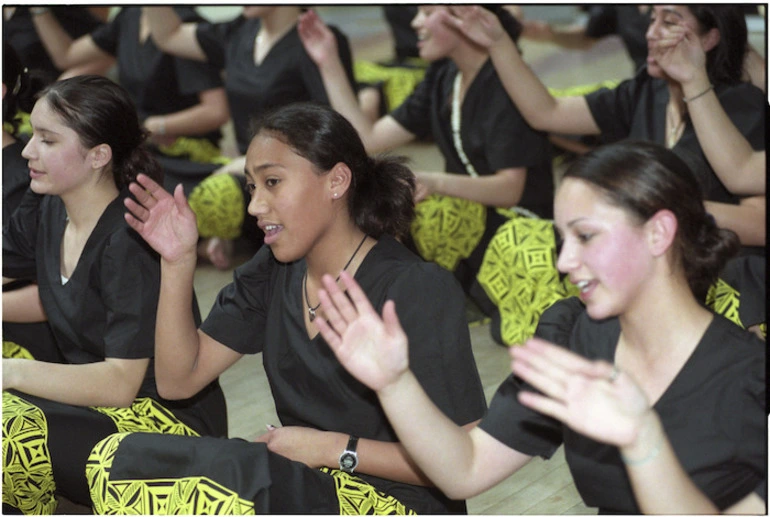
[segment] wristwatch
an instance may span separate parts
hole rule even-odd
[[[351,435],[346,448],[339,457],[339,466],[342,471],[352,474],[358,465],[358,459],[356,451],[358,437]]]

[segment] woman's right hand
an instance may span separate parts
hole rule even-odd
[[[356,379],[375,391],[380,391],[395,383],[408,369],[408,339],[398,319],[395,309],[395,304],[391,299],[384,304],[382,319],[375,311],[364,292],[348,272],[344,271],[339,275],[348,293],[343,292],[330,275],[324,275],[322,281],[325,288],[318,291],[324,315],[315,319],[314,323],[341,363]]]
[[[173,263],[189,260],[196,261],[198,236],[196,216],[190,207],[184,195],[182,185],[177,185],[173,196],[157,183],[144,174],[139,174],[136,180],[129,185],[129,189],[136,199],[126,198],[124,204],[129,210],[125,215],[126,222],[141,235],[143,239],[154,248],[166,262]]]
[[[334,34],[318,15],[314,10],[309,10],[300,16],[298,24],[298,33],[307,53],[319,68],[338,55],[337,43]]]
[[[485,8],[478,6],[464,6],[459,5],[450,7],[450,14],[447,21],[459,30],[472,41],[485,48],[490,48],[500,41],[506,35],[505,31],[496,14]]]

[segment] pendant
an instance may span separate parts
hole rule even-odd
[[[316,317],[316,311],[314,308],[308,307],[309,321],[312,322],[313,322]]]

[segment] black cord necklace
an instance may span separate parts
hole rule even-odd
[[[310,306],[309,299],[307,289],[307,275],[307,269],[303,278],[303,288],[306,306],[308,311],[309,317],[310,322],[314,321],[316,316],[316,312],[320,306],[320,302],[314,307]],[[343,268],[342,271],[346,270],[352,262],[368,236],[364,234],[364,236],[352,255]],[[338,275],[335,281],[339,280],[340,276]]]

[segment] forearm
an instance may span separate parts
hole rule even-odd
[[[40,299],[38,286],[35,284],[3,293],[3,322],[27,323],[48,321]]]
[[[357,452],[359,463],[355,471],[399,482],[422,486],[434,486],[431,482],[422,472],[411,459],[403,446],[397,442],[386,442],[359,438]],[[338,468],[340,455],[347,445],[350,435],[330,432],[324,463],[327,467]]]
[[[171,6],[156,6],[152,7],[145,7],[148,23],[152,37],[159,49],[164,52],[178,57],[201,61],[206,61],[207,57],[197,40],[196,34],[197,28],[197,23],[183,23]]]
[[[199,346],[199,336],[192,308],[193,298],[193,284],[196,259],[194,253],[186,260],[172,265],[161,259],[161,283],[156,322],[155,345],[155,370],[157,387],[162,396],[169,399],[184,398],[198,391],[196,379],[192,376],[198,362]]]
[[[103,56],[95,59],[83,64],[71,67],[64,71],[58,78],[58,80],[62,80],[82,75],[100,75],[105,76],[115,64],[116,62],[115,58],[106,54]]]
[[[69,57],[68,53],[74,41],[62,27],[50,10],[37,14],[33,14],[32,17],[33,24],[44,47],[57,69],[62,70],[81,64],[76,62]]]
[[[3,389],[15,389],[21,392],[58,402],[81,406],[128,407],[136,397],[150,359],[107,359],[96,363],[80,364],[62,364],[22,359],[9,359],[3,358]]]
[[[390,422],[406,450],[427,477],[439,488],[451,498],[463,499],[481,491],[476,485],[477,479],[473,479],[474,447],[469,433],[442,413],[429,398],[412,372],[408,371],[395,383],[377,394]],[[463,476],[458,476],[457,472],[462,472]]]
[[[585,50],[589,49],[598,41],[585,35],[585,26],[579,25],[581,26],[572,26],[561,29],[553,29],[553,33],[552,42],[564,48],[578,50]]]
[[[766,246],[766,201],[763,195],[742,200],[741,204],[737,205],[707,201],[705,203],[706,210],[715,218],[718,226],[734,231],[738,236],[743,246]]]
[[[758,166],[753,157],[754,151],[747,140],[736,127],[727,115],[713,90],[707,91],[711,85],[705,71],[682,85],[685,98],[693,98],[706,90],[707,93],[688,102],[688,112],[693,123],[699,143],[716,174],[729,190],[736,194],[763,194],[765,190],[765,168],[752,172]]]
[[[145,121],[145,127],[155,134],[176,137],[202,135],[218,129],[228,120],[227,104],[224,100],[224,94],[222,90],[223,103],[200,103],[183,110],[168,114],[148,117]]]
[[[695,485],[681,466],[666,435],[658,416],[654,411],[650,411],[637,440],[629,447],[621,448],[621,452],[626,462],[626,468],[633,490],[642,513],[649,514],[714,514],[719,512],[714,505]]]
[[[348,80],[342,63],[338,56],[335,52],[326,62],[319,65],[320,74],[331,106],[349,120],[359,134],[368,152],[373,152],[372,147],[374,123],[363,113],[359,106],[357,97]]]
[[[486,206],[508,208],[516,205],[520,202],[526,179],[526,168],[509,169],[493,175],[475,177],[459,174],[437,173],[417,173],[418,180],[426,184],[431,192],[443,195],[461,198],[480,203]]]

